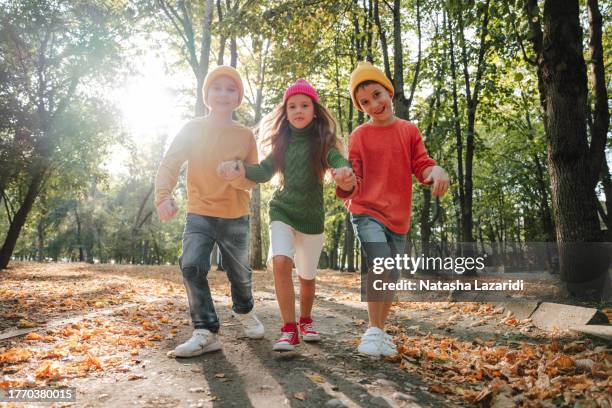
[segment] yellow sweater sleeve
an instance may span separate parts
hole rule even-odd
[[[256,143],[254,138],[252,134],[251,134],[249,150],[247,157],[242,161],[246,164],[258,164],[258,151]],[[231,186],[237,189],[245,190],[249,190],[258,183],[244,177],[240,177],[230,182]]]
[[[172,192],[177,183],[181,168],[187,160],[188,156],[191,127],[188,122],[181,130],[174,139],[159,166],[155,181],[155,205],[157,206],[163,201],[172,197]]]

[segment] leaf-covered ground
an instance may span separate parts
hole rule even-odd
[[[240,328],[231,318],[229,285],[223,272],[213,271],[209,275],[222,328],[223,351],[191,359],[174,359],[168,352],[191,335],[184,288],[178,267],[16,263],[0,275],[0,387],[76,386],[78,391],[76,406],[235,406],[476,406],[529,406],[610,407],[612,391],[610,345],[563,331],[544,332],[534,327],[529,320],[520,321],[498,304],[397,302],[386,330],[394,335],[401,354],[396,359],[378,360],[360,356],[354,352],[360,336],[367,326],[367,312],[358,297],[359,279],[355,274],[326,271],[320,272],[314,317],[325,337],[321,344],[301,344],[298,352],[279,355],[270,350],[280,328],[270,272],[255,271],[254,286],[257,312],[267,329],[265,340],[243,339]]]

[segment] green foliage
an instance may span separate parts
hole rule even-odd
[[[189,72],[189,55],[176,64],[175,55],[184,47],[169,20],[160,19],[162,3],[184,11],[194,23],[202,20],[204,3],[145,1],[125,5],[118,2],[99,4],[13,1],[4,9],[0,65],[0,113],[5,120],[0,121],[0,156],[3,168],[0,185],[8,196],[7,206],[16,206],[27,188],[29,165],[38,153],[37,144],[41,137],[53,137],[52,168],[16,252],[25,257],[36,253],[40,229],[45,233],[44,253],[51,258],[78,257],[78,249],[84,249],[89,260],[132,262],[175,262],[180,252],[180,237],[184,213],[165,225],[156,218],[149,191],[166,141],[158,140],[148,148],[135,147],[113,121],[117,113],[98,99],[95,90],[111,79],[136,44],[115,41],[129,29],[116,23],[123,12],[146,23],[138,26],[156,47],[161,45],[160,56],[179,73]],[[347,147],[349,132],[365,120],[353,107],[347,90],[349,75],[355,64],[369,54],[378,67],[384,66],[380,34],[385,34],[391,71],[399,49],[393,41],[393,2],[378,2],[381,27],[376,26],[370,1],[223,1],[224,19],[219,23],[216,6],[212,29],[211,65],[216,61],[220,37],[237,37],[240,69],[247,89],[246,102],[238,111],[238,120],[251,126],[281,101],[286,86],[303,76],[316,86],[322,102],[337,118],[340,135]],[[549,240],[543,219],[551,210],[546,151],[535,68],[524,60],[534,56],[527,42],[530,35],[521,2],[490,2],[488,29],[475,125],[473,212],[476,236],[504,241]],[[420,65],[410,116],[420,128],[431,156],[449,172],[453,185],[449,194],[438,201],[432,200],[430,213],[424,214],[424,187],[414,185],[411,239],[417,244],[421,239],[420,216],[432,217],[431,242],[455,242],[458,232],[456,123],[464,133],[468,121],[464,67],[472,82],[475,78],[485,0],[401,1],[400,18],[406,95]],[[346,212],[331,183],[325,183],[326,251],[344,251],[346,228],[336,237],[337,226],[345,221]],[[47,27],[56,27],[45,53],[48,58],[44,79],[55,99],[37,97],[35,90],[41,83],[35,65]],[[126,174],[110,174],[100,165],[112,145],[120,144],[131,153]],[[70,79],[79,77],[79,84],[65,111],[54,120],[52,128],[41,132],[38,106],[50,113],[70,91]],[[267,206],[275,186],[262,187],[261,211],[264,258],[267,253]],[[455,84],[451,75],[448,22],[452,23],[457,75]],[[609,57],[609,13],[604,13],[604,54]],[[180,208],[184,208],[186,191],[180,186],[176,194]],[[458,92],[458,117],[453,114],[453,84]],[[167,42],[153,42],[159,30],[169,35]],[[462,11],[464,36],[459,36],[458,12]],[[193,25],[194,38],[201,40],[201,26]],[[263,103],[257,106],[256,89],[263,90]],[[420,62],[417,47],[419,30],[422,45]],[[7,230],[6,220],[1,220],[0,236]],[[80,234],[75,221],[78,212],[82,225]]]

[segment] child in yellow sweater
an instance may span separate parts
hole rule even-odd
[[[249,191],[254,183],[244,179],[228,182],[217,176],[216,169],[222,161],[239,159],[251,164],[258,164],[257,148],[252,131],[233,120],[232,115],[243,99],[243,85],[239,73],[231,66],[219,66],[208,74],[203,84],[204,101],[211,111],[207,116],[196,118],[188,122],[174,139],[159,167],[155,184],[155,202],[160,219],[165,222],[176,214],[177,207],[172,197],[172,191],[176,185],[182,164],[187,163],[187,179],[188,213],[182,243],[182,254],[179,261],[188,298],[191,317],[194,328],[192,338],[175,348],[176,357],[191,357],[222,348],[217,337],[219,325],[207,279],[213,246],[216,242],[222,254],[223,265],[231,284],[233,314],[243,326],[246,335],[251,338],[263,338],[265,329],[253,312],[252,275],[248,260],[249,240]]]

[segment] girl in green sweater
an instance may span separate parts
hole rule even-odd
[[[259,183],[267,182],[278,172],[281,176],[282,184],[275,192],[269,205],[270,225],[270,248],[267,262],[272,264],[277,299],[283,322],[280,338],[272,348],[276,351],[291,351],[300,341],[300,333],[304,341],[318,341],[322,338],[314,326],[311,314],[315,292],[315,279],[319,258],[324,242],[324,219],[323,178],[326,170],[331,169],[334,180],[341,189],[351,191],[355,184],[355,178],[348,161],[339,151],[334,120],[328,111],[320,104],[317,92],[305,79],[299,79],[285,91],[283,103],[274,110],[266,122],[264,138],[272,152],[258,165],[251,165],[238,161],[223,162],[218,170],[220,176],[229,181],[242,176]],[[300,281],[300,318],[296,323],[295,296],[292,278],[292,269],[294,264]]]

